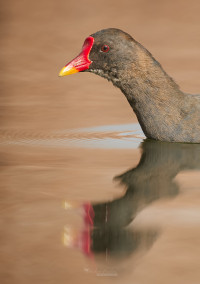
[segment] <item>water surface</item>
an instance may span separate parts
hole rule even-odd
[[[1,185],[2,191],[1,207],[2,223],[2,250],[4,278],[9,283],[30,283],[43,279],[50,283],[63,282],[77,283],[81,279],[90,283],[98,283],[103,278],[106,283],[112,282],[113,277],[117,283],[146,283],[147,279],[154,283],[161,283],[154,278],[160,277],[165,284],[176,275],[184,283],[185,279],[199,279],[200,195],[199,189],[200,179],[200,145],[159,142],[141,139],[142,133],[137,124],[130,125],[107,126],[62,131],[37,136],[26,132],[3,134],[1,141],[2,157]],[[176,270],[186,271],[181,275],[177,274]],[[168,277],[166,283],[163,277]]]

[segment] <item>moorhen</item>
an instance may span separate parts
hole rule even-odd
[[[182,92],[172,78],[165,72],[160,64],[154,58],[150,52],[128,34],[118,29],[112,28],[108,28],[97,32],[86,38],[80,54],[66,65],[60,72],[59,76],[63,76],[82,71],[86,71],[94,73],[103,77],[110,81],[123,92],[136,115],[144,133],[147,138],[163,141],[177,142],[200,143],[200,95],[193,95]]]

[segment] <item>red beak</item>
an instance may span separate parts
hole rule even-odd
[[[92,61],[89,60],[89,55],[90,51],[92,48],[94,40],[94,38],[90,36],[91,37],[86,38],[86,39],[83,45],[81,53],[75,58],[63,67],[59,74],[59,76],[65,76],[71,74],[72,74],[83,71],[89,68],[89,67],[92,62]]]

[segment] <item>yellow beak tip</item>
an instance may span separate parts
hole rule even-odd
[[[65,76],[64,75],[63,72],[60,72],[58,76],[61,77]]]
[[[75,67],[72,67],[66,66],[62,68],[59,74],[59,77],[61,77],[65,76],[79,72]]]

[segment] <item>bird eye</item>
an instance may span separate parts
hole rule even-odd
[[[101,51],[104,52],[108,52],[110,48],[108,45],[104,45],[101,47]]]

